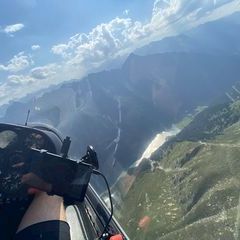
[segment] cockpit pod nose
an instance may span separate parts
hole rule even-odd
[[[22,178],[32,167],[33,169],[32,161],[37,155],[33,155],[33,151],[40,150],[42,149],[52,154],[61,155],[61,151],[63,143],[61,134],[55,129],[48,125],[32,123],[26,126],[6,123],[0,123],[0,205],[7,205],[4,203],[11,203],[15,201],[23,203],[29,200],[28,189],[29,187],[23,183]]]
[[[50,125],[41,123],[33,122],[31,123],[30,121],[27,126],[31,128],[33,128],[39,130],[43,132],[51,139],[53,144],[54,144],[55,148],[56,151],[52,153],[58,154],[61,154],[62,145],[63,143],[63,139],[64,139],[62,135],[58,130],[51,126]]]

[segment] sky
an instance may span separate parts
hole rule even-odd
[[[53,84],[59,84],[70,79],[80,79],[87,74],[109,64],[120,57],[129,55],[135,49],[165,37],[179,34],[201,24],[221,18],[240,10],[240,0],[120,0],[60,0],[0,0],[0,105],[5,104],[12,100],[16,100],[26,95],[47,87]]]

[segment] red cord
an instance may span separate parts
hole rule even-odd
[[[120,234],[113,236],[109,239],[112,240],[124,240],[122,235]]]

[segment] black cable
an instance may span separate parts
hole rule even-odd
[[[27,115],[26,120],[24,125],[27,126],[28,124],[28,122],[30,114],[30,110],[29,108]]]
[[[100,235],[99,239],[101,239],[105,233],[108,233],[107,228],[108,228],[113,216],[113,206],[111,193],[109,185],[107,180],[105,176],[100,172],[96,170],[93,170],[93,173],[97,175],[100,175],[104,180],[106,184],[109,196],[110,204],[110,215],[108,220],[107,223],[106,223],[101,235]]]

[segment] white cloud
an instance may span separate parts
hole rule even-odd
[[[31,76],[23,75],[9,75],[8,77],[8,81],[9,85],[21,85],[30,84],[35,82],[35,79],[30,77]]]
[[[8,62],[6,65],[0,64],[0,71],[15,72],[13,73],[21,71],[29,67],[34,64],[34,63],[30,55],[25,55],[24,52],[21,52],[16,55],[10,60]]]
[[[77,34],[69,39],[70,40],[66,43],[53,46],[52,52],[60,56],[64,59],[66,66],[82,66],[87,70],[95,68],[99,66],[107,61],[110,61],[120,55],[123,50],[129,49],[128,53],[135,48],[134,47],[139,39],[147,36],[148,32],[144,30],[141,22],[134,21],[129,18],[118,18],[118,17],[107,23],[101,24],[94,28],[90,33],[86,34]]]
[[[61,55],[63,57],[67,57],[67,55],[68,55],[66,51],[68,50],[68,46],[65,44],[59,44],[52,47],[52,52],[57,55]]]
[[[40,45],[32,45],[31,48],[33,51],[38,50],[40,49]]]
[[[36,91],[36,80],[28,76],[22,75],[9,75],[7,81],[1,84],[0,85],[0,103],[5,104],[3,103],[7,103],[11,100],[15,100],[20,98],[31,92]]]
[[[18,24],[9,25],[4,28],[4,32],[8,34],[11,34],[16,32],[19,31],[24,28],[24,24],[20,23],[16,23]]]
[[[58,65],[54,64],[50,64],[45,66],[33,68],[30,72],[31,73],[31,77],[35,78],[36,79],[46,79],[54,76],[57,72],[59,68]]]

